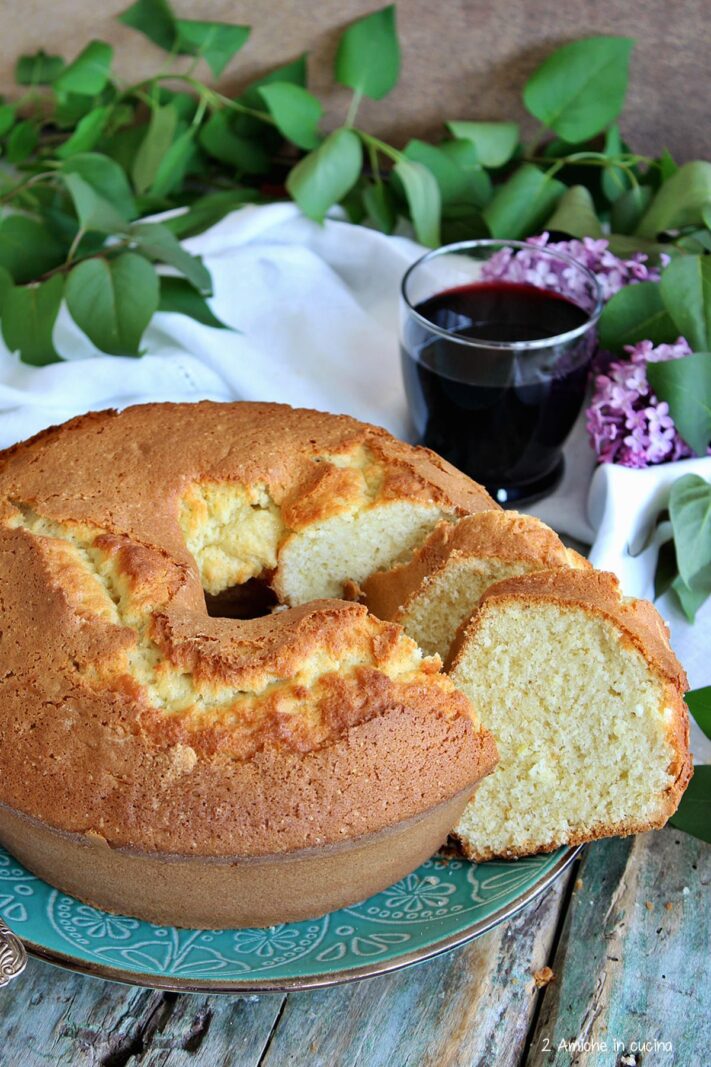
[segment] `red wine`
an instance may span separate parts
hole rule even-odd
[[[440,292],[415,306],[419,317],[407,315],[403,329],[402,360],[406,391],[419,440],[487,487],[501,503],[530,499],[551,489],[562,473],[561,447],[580,411],[596,336],[591,329],[569,339],[560,337],[585,325],[589,318],[585,311],[563,296],[528,285],[500,281],[472,284]],[[550,337],[551,344],[520,351],[506,343],[541,342]],[[467,337],[479,342],[476,346],[466,343]]]

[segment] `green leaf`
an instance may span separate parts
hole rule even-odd
[[[4,267],[18,284],[30,282],[62,263],[65,257],[65,249],[62,243],[55,238],[45,224],[35,219],[19,215],[10,215],[0,221],[0,266]]]
[[[553,160],[562,159],[570,155],[576,151],[578,147],[561,138],[553,137],[542,143],[539,150],[540,154],[547,159]]]
[[[182,239],[197,235],[214,225],[231,212],[249,203],[259,202],[260,196],[256,190],[247,188],[241,189],[237,188],[209,194],[193,202],[184,214],[165,220],[162,224],[178,238]]]
[[[617,233],[629,234],[634,232],[638,225],[641,218],[648,207],[653,195],[653,191],[650,186],[636,185],[619,195],[612,205],[610,218],[612,229]]]
[[[682,165],[670,178],[663,183],[643,217],[637,229],[640,236],[653,238],[663,232],[701,223],[703,210],[711,201],[711,162],[703,161],[692,161]]]
[[[550,215],[566,188],[564,184],[551,178],[532,164],[526,162],[503,184],[498,187],[493,198],[482,212],[493,237],[516,239],[536,231]]]
[[[305,214],[316,221],[322,222],[330,207],[342,199],[360,177],[362,161],[362,149],[360,140],[351,129],[341,128],[330,134],[319,147],[301,160],[290,172],[286,181],[287,190]]]
[[[433,174],[439,187],[442,204],[445,208],[456,203],[482,207],[490,200],[492,193],[491,180],[479,163],[476,149],[472,142],[461,139],[443,143],[439,146],[434,146],[420,140],[414,139],[405,147],[404,154],[410,161],[422,164]]]
[[[119,130],[108,138],[104,139],[102,150],[106,157],[118,164],[125,173],[130,175],[136,155],[145,136],[146,124],[141,124]]]
[[[711,252],[711,232],[707,229],[703,228],[694,231],[677,240],[676,246],[694,255],[703,254]]]
[[[438,147],[438,151],[451,161],[468,176],[469,183],[466,198],[469,206],[484,207],[491,199],[493,195],[493,184],[488,172],[483,169],[479,161],[477,150],[472,142],[464,139],[455,139],[442,142]]]
[[[263,110],[263,101],[259,90],[265,85],[284,82],[305,87],[307,78],[306,61],[306,54],[302,54],[297,59],[277,68],[251,83],[237,100],[250,108]]]
[[[672,484],[669,500],[669,513],[673,531],[679,574],[686,584],[693,587],[697,579],[711,564],[711,484],[700,476],[688,474],[678,479]]]
[[[397,221],[397,212],[393,197],[388,187],[382,181],[368,186],[364,191],[363,196],[364,205],[370,218],[378,229],[387,234],[391,234]]]
[[[2,302],[2,333],[8,349],[13,352],[18,351],[23,362],[36,366],[41,366],[60,360],[52,341],[53,329],[61,303],[64,285],[61,275],[57,274],[41,284],[11,287],[4,292]]]
[[[711,258],[697,255],[681,256],[669,263],[662,274],[660,284],[661,296],[668,313],[673,320],[680,334],[684,336],[693,350],[706,351],[711,350]]]
[[[161,86],[155,97],[157,103],[161,105],[166,105],[171,104],[176,110],[180,119],[188,123],[192,122],[198,106],[198,98],[194,95],[188,92],[182,91],[173,91],[165,86]]]
[[[147,130],[136,155],[132,169],[132,176],[135,188],[139,194],[147,191],[153,183],[161,163],[172,143],[178,120],[177,110],[171,105],[153,107]]]
[[[706,454],[711,437],[711,353],[695,353],[678,359],[647,364],[647,377],[658,399],[668,402],[671,415],[681,436],[700,457]]]
[[[400,52],[396,27],[395,5],[391,4],[360,19],[349,26],[341,37],[336,55],[334,71],[336,80],[341,84],[351,88],[357,93],[379,100],[388,94],[397,83],[400,67]]]
[[[53,238],[62,243],[66,250],[77,237],[80,228],[71,198],[53,194],[53,199],[51,204],[43,208],[43,221]],[[101,248],[105,240],[105,235],[95,231],[93,233],[83,235],[80,240],[75,251],[78,257],[82,258],[87,254],[92,254]]]
[[[629,174],[625,169],[617,165],[610,163],[603,170],[601,176],[601,185],[603,193],[610,204],[614,204],[625,193],[633,188]]]
[[[251,83],[237,98],[237,102],[251,109],[265,113],[264,101],[259,91],[262,86],[278,82],[285,82],[306,88],[307,79],[306,54],[304,53],[295,60],[273,70]],[[270,151],[274,151],[278,148],[281,138],[278,130],[267,126],[263,121],[249,114],[235,114],[232,119],[232,128],[235,133],[243,137],[253,138]]]
[[[600,317],[598,331],[601,348],[620,353],[626,345],[635,344],[642,340],[651,340],[654,345],[673,342],[678,338],[678,332],[663,304],[659,284],[652,282],[643,282],[624,287],[607,302]]]
[[[66,159],[81,152],[88,152],[100,139],[112,110],[109,106],[104,108],[96,108],[82,118],[72,136],[57,148],[57,155],[59,159]]]
[[[2,305],[5,295],[14,285],[12,277],[7,269],[1,266],[0,267],[0,313],[1,315]]]
[[[62,172],[77,174],[96,190],[99,195],[112,204],[118,213],[126,219],[136,218],[137,210],[135,200],[124,171],[118,164],[108,157],[97,153],[80,153],[72,156],[62,164]]]
[[[674,174],[678,171],[679,166],[670,154],[669,150],[665,148],[661,154],[658,160],[661,182],[667,181]]]
[[[591,194],[585,186],[575,185],[567,189],[561,197],[554,212],[545,224],[546,230],[562,232],[581,239],[586,236],[599,237],[602,233],[602,226],[597,216]]]
[[[199,258],[188,253],[169,229],[161,223],[136,223],[131,228],[130,234],[138,249],[147,257],[173,267],[186,277],[192,286],[204,295],[212,295],[212,286],[210,273]]]
[[[618,124],[614,122],[605,133],[604,154],[612,158],[610,162],[603,171],[601,181],[602,191],[610,203],[614,203],[624,193],[633,187],[629,172],[622,167],[614,164],[612,159],[618,159],[624,149]]]
[[[404,154],[408,160],[421,164],[433,174],[437,182],[443,204],[465,200],[470,186],[469,178],[465,171],[454,162],[450,157],[439,148],[417,139],[412,139],[404,149]]]
[[[205,325],[215,328],[232,329],[216,317],[210,309],[207,303],[184,278],[166,277],[160,277],[160,300],[158,310],[186,315]]]
[[[118,16],[118,20],[123,24],[139,31],[155,44],[167,51],[171,51],[175,43],[177,33],[175,20],[169,5],[165,0],[138,0]]]
[[[95,99],[82,94],[59,92],[55,90],[54,96],[56,105],[52,118],[58,127],[65,130],[71,130],[87,115],[94,109]]]
[[[466,204],[454,204],[445,206],[442,212],[440,240],[443,244],[488,237],[489,231],[480,211],[474,206]]]
[[[37,146],[39,137],[36,126],[28,121],[22,121],[13,128],[8,138],[6,154],[9,162],[13,164],[19,163],[27,159],[34,151]]]
[[[0,104],[0,137],[4,137],[12,127],[16,118],[16,111],[14,106],[6,104]]]
[[[681,800],[678,810],[670,818],[669,822],[678,829],[706,842],[711,843],[711,765],[696,765],[693,775]]]
[[[122,216],[110,202],[98,194],[94,188],[77,173],[63,173],[62,177],[72,198],[81,228],[87,231],[95,231],[106,234],[117,234],[126,233],[131,223]]]
[[[161,198],[167,196],[181,185],[190,166],[198,151],[194,139],[195,129],[188,128],[172,144],[161,161],[150,189],[151,195]]]
[[[627,87],[629,58],[634,42],[631,38],[611,36],[594,36],[565,45],[548,57],[527,82],[523,94],[525,104],[529,112],[567,141],[576,144],[593,137],[616,119],[623,105]]]
[[[669,590],[678,574],[675,548],[671,539],[660,544],[654,578],[654,599],[656,600],[662,596]]]
[[[95,39],[87,45],[75,60],[65,67],[53,83],[57,90],[91,96],[95,96],[102,91],[108,82],[113,53],[112,47],[104,42]]]
[[[323,111],[320,101],[304,88],[287,82],[276,82],[262,86],[259,91],[279,130],[285,138],[302,148],[308,150],[315,148],[319,142],[318,127]]]
[[[679,574],[672,583],[671,588],[677,596],[680,606],[686,618],[690,623],[694,623],[696,614],[711,593],[711,569],[704,586],[696,584],[692,587],[686,584]]]
[[[15,69],[15,80],[20,85],[45,85],[53,83],[65,67],[65,62],[61,56],[48,54],[40,49],[37,53],[20,57],[17,61]]]
[[[441,199],[438,183],[430,171],[420,163],[404,159],[395,164],[394,172],[402,183],[404,189],[416,235],[421,243],[433,248],[440,243],[440,227]]]
[[[366,181],[362,175],[357,182],[341,200],[340,205],[343,209],[349,222],[354,225],[358,225],[362,224],[366,216],[366,209],[364,203],[364,192],[367,185]]]
[[[110,260],[100,257],[88,259],[74,267],[68,276],[65,295],[68,309],[75,322],[101,351],[117,355],[138,355],[142,334],[158,307],[159,299],[159,281],[154,267],[142,256],[129,252]]]
[[[56,156],[61,159],[66,159],[75,154],[90,151],[100,139],[112,110],[112,106],[102,106],[91,111],[80,120],[73,134],[56,150]]]
[[[473,143],[476,149],[478,158],[482,165],[489,168],[496,168],[502,166],[512,158],[519,141],[519,125],[514,122],[474,122],[457,120],[448,122],[447,127],[455,138],[467,140]]]
[[[250,27],[219,22],[212,22],[178,19],[176,23],[177,31],[177,51],[181,54],[198,55],[205,59],[215,77],[219,77],[235,54],[244,46],[250,34]]]
[[[690,712],[697,723],[707,737],[711,739],[711,686],[707,686],[687,693],[685,699]]]
[[[113,104],[107,124],[107,133],[110,135],[117,131],[130,126],[134,123],[137,108],[132,103],[124,102],[119,102]],[[179,100],[186,96],[190,94],[185,94],[175,93],[174,99]],[[194,108],[196,104],[194,98],[190,98]]]
[[[230,164],[241,172],[249,174],[264,174],[269,168],[269,158],[262,144],[235,133],[227,115],[220,111],[214,113],[200,131],[199,140],[202,147],[213,157],[224,163]]]

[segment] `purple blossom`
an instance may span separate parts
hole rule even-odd
[[[608,239],[586,237],[581,240],[571,239],[566,241],[550,242],[548,232],[540,235],[528,238],[526,244],[532,247],[515,250],[507,246],[498,251],[483,265],[482,278],[488,281],[502,279],[508,281],[534,285],[539,288],[554,289],[583,307],[589,300],[583,274],[561,261],[546,255],[537,255],[536,249],[545,247],[548,251],[563,253],[591,271],[596,277],[601,287],[603,298],[606,302],[624,286],[644,281],[659,281],[660,269],[648,264],[646,254],[639,252],[624,261],[610,252]],[[669,257],[661,256],[663,267]]]
[[[585,418],[591,442],[600,462],[612,462],[635,468],[686,458],[694,454],[677,432],[667,402],[660,402],[652,391],[647,378],[647,363],[681,358],[692,352],[685,338],[679,337],[675,343],[655,346],[648,339],[626,348],[630,361],[612,361],[605,373],[596,375],[593,396]]]

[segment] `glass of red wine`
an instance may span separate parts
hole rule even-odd
[[[404,382],[417,439],[484,485],[500,504],[514,505],[540,498],[554,489],[564,472],[563,445],[583,405],[590,364],[596,344],[596,325],[602,306],[602,294],[595,276],[575,259],[537,244],[484,239],[454,244],[427,253],[407,270],[402,283],[401,318],[401,347]]]

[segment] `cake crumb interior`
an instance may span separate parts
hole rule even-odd
[[[663,684],[652,677],[643,655],[629,643],[623,642],[617,629],[608,621],[571,606],[548,603],[528,605],[510,601],[505,607],[484,610],[473,639],[464,645],[451,673],[454,683],[470,697],[484,726],[494,733],[500,753],[499,766],[482,783],[456,829],[475,855],[511,855],[565,842],[570,834],[594,833],[607,826],[623,826],[626,821],[644,822],[658,817],[664,791],[674,783],[669,769],[675,756],[667,733],[673,712],[663,708]]]
[[[523,574],[532,569],[534,564],[508,562],[495,559],[464,559],[453,561],[424,580],[422,588],[409,599],[399,619],[406,631],[427,654],[439,654],[445,662],[460,624],[470,617],[479,600],[490,586],[501,580]]]
[[[313,456],[313,483],[296,491],[294,499],[278,504],[265,485],[246,486],[230,482],[197,481],[188,486],[179,500],[179,520],[186,546],[195,560],[204,590],[214,597],[229,588],[269,574],[281,602],[293,607],[319,598],[342,597],[345,581],[360,582],[374,571],[392,566],[419,545],[446,513],[433,503],[397,499],[386,492],[384,469],[361,444],[347,453]]]

